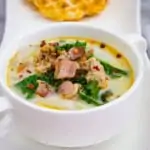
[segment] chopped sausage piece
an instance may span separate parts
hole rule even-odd
[[[74,47],[70,49],[69,52],[68,52],[71,60],[75,60],[82,57],[85,53],[85,52],[84,48],[78,48]]]
[[[76,96],[77,92],[78,94],[79,85],[78,84],[74,84],[70,81],[64,81],[59,87],[58,92],[65,98],[71,98],[75,96]]]
[[[36,89],[36,94],[42,97],[46,97],[48,94],[52,92],[52,90],[50,90],[50,88],[48,84],[46,82],[42,81],[38,81],[38,85],[39,83],[37,90]]]
[[[78,63],[76,62],[65,59],[61,59],[63,60],[58,60],[55,65],[55,78],[57,79],[72,78],[75,76],[76,72],[76,71],[79,67]]]

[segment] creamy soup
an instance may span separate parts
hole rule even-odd
[[[126,58],[118,51],[105,43],[99,42],[93,40],[69,37],[60,38],[48,40],[44,40],[36,44],[30,45],[25,47],[21,47],[11,59],[9,63],[7,74],[7,82],[9,87],[15,92],[21,96],[26,100],[39,106],[51,109],[66,110],[78,110],[87,109],[100,106],[105,104],[116,99],[122,95],[130,88],[134,81],[134,74],[130,64]]]

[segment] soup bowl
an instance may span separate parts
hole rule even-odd
[[[145,41],[142,37],[130,36],[121,37],[109,32],[102,29],[84,24],[74,23],[60,23],[58,24],[54,24],[42,29],[37,30],[22,37],[15,39],[7,46],[3,47],[0,58],[0,81],[1,85],[6,97],[9,101],[13,109],[14,119],[17,129],[21,132],[26,136],[36,141],[49,145],[63,147],[79,147],[92,145],[106,140],[119,133],[134,119],[136,112],[138,102],[141,98],[142,94],[142,82],[144,71],[144,65],[143,54],[146,48]],[[23,46],[38,42],[44,39],[60,37],[61,36],[72,36],[92,39],[106,43],[114,47],[124,55],[128,59],[132,66],[135,76],[135,80],[133,84],[129,90],[124,94],[122,96],[111,102],[102,106],[86,110],[74,111],[65,111],[49,109],[42,108],[31,103],[16,94],[7,86],[6,77],[6,72],[9,60],[18,49]]]

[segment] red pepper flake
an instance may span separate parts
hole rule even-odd
[[[46,45],[46,43],[44,39],[43,41],[41,41],[40,47],[42,47]]]
[[[105,48],[107,46],[103,43],[101,43],[100,46],[100,48]]]
[[[20,76],[19,74],[19,78],[22,78],[23,77],[22,73]]]
[[[28,83],[27,88],[32,89],[34,89],[35,86],[33,84],[29,84]]]
[[[94,70],[100,71],[100,68],[98,66],[94,66],[93,69],[96,69]]]
[[[26,70],[28,74],[29,73],[33,73],[29,70]]]
[[[119,52],[116,56],[116,58],[121,58],[122,56]]]

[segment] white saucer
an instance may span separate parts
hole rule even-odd
[[[137,108],[137,116],[133,122],[133,124],[120,135],[118,135],[112,139],[104,142],[100,144],[82,149],[89,150],[148,150],[147,140],[149,135],[148,132],[148,120],[147,116],[149,108],[148,108],[150,96],[150,93],[148,92],[148,88],[150,81],[148,77],[150,74],[150,68],[145,75],[144,87],[145,89],[145,94],[139,103],[139,105]],[[126,34],[133,33],[141,34],[140,15],[140,0],[110,0],[108,7],[104,13],[100,15],[93,18],[84,20],[84,21],[93,25],[96,25],[111,31],[122,35]],[[22,36],[33,30],[47,26],[51,23],[54,23],[39,17],[41,16],[27,7],[27,6],[23,5],[22,0],[7,0],[7,20],[5,34],[3,41],[2,46],[4,46],[10,42],[15,38]],[[55,150],[68,149],[66,148],[56,148],[47,146],[31,141],[20,135],[14,127],[10,128],[10,118],[5,118],[4,123],[3,121],[3,126],[0,126],[0,131],[3,127],[3,137],[0,136],[0,149],[3,150]],[[147,66],[148,64],[148,57],[147,60]],[[79,149],[78,147],[73,149]]]

